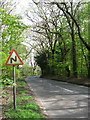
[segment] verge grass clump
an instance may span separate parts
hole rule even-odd
[[[5,115],[8,117],[6,118],[17,118],[15,119],[24,118],[37,118],[35,119],[40,118],[44,118],[44,116],[40,113],[39,112],[40,110],[37,106],[36,108],[37,105],[36,104],[32,105],[33,104],[27,104],[29,105],[25,105],[21,106],[22,105],[17,106],[17,110],[15,112],[13,108],[9,109],[7,113],[6,111]],[[37,110],[37,111],[36,112],[36,110]]]

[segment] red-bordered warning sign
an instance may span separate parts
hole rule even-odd
[[[6,65],[23,65],[23,63],[16,51],[13,49],[11,53],[10,54],[10,55],[7,60],[5,64]]]

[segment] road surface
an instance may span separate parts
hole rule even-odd
[[[46,79],[41,78],[32,76],[34,77],[32,77],[30,76],[26,78],[26,80],[29,86],[32,88],[34,92],[37,96],[39,98],[40,102],[48,115],[48,118],[88,118],[88,88],[86,87],[81,86],[68,83],[64,82],[62,82]]]

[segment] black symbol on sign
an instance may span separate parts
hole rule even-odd
[[[12,63],[12,61],[16,61],[15,62],[17,61],[17,57],[15,55],[15,59],[13,58],[10,59],[10,63]]]

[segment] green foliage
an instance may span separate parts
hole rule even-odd
[[[20,57],[24,60],[25,59],[25,55],[27,54],[26,46],[21,43],[24,41],[22,33],[26,28],[27,30],[27,26],[23,24],[20,20],[22,19],[22,17],[15,15],[14,16],[9,13],[8,14],[8,9],[6,10],[2,7],[1,6],[0,11],[1,26],[0,28],[2,31],[2,51],[0,51],[0,56],[2,56],[2,61],[0,61],[2,72],[2,78],[4,82],[1,82],[5,84],[5,85],[8,84],[12,84],[11,80],[13,79],[13,66],[5,66],[5,63],[10,54],[10,52],[13,50],[11,49],[15,49],[18,53]],[[19,70],[18,66],[14,67],[16,68],[15,72],[16,74],[16,78],[20,77],[20,68]]]
[[[1,16],[2,22],[2,26],[1,26],[3,30],[2,35],[2,47],[3,45],[2,50],[6,52],[12,52],[9,50],[11,50],[18,47],[18,45],[22,44],[20,43],[23,42],[22,35],[21,35],[23,31],[27,28],[27,26],[20,22],[21,18],[22,17],[17,16],[13,16],[10,14],[8,14],[8,11],[4,10],[4,8],[2,8],[1,10],[0,8],[0,13],[3,15]]]
[[[22,76],[25,76],[23,77],[28,76],[32,76],[33,74],[32,66],[31,68],[29,65],[25,64],[21,67],[23,68],[20,68],[20,71],[22,72],[20,72]]]
[[[40,54],[35,57],[35,59],[37,63],[41,68],[41,69],[45,68],[45,67],[47,64],[46,52],[44,51],[43,50]]]
[[[40,66],[42,71],[42,75],[46,75],[48,76],[49,74],[58,76],[67,77],[69,76],[70,77],[74,76],[74,73],[77,72],[77,76],[78,78],[82,77],[86,77],[90,76],[90,57],[88,57],[89,53],[89,52],[85,46],[80,39],[78,34],[77,33],[77,28],[75,25],[73,30],[74,32],[74,40],[75,42],[74,47],[76,51],[76,54],[73,54],[73,44],[72,39],[70,26],[69,26],[68,22],[69,19],[72,26],[72,21],[71,17],[67,14],[68,16],[68,20],[67,19],[65,16],[59,16],[57,19],[61,21],[61,24],[57,23],[57,25],[52,31],[52,27],[48,28],[53,32],[49,34],[48,35],[50,44],[51,45],[49,46],[53,48],[49,48],[48,53],[49,53],[49,57],[47,59],[46,54],[46,52],[44,51],[40,53],[38,54],[40,55],[36,55],[35,59],[38,65],[39,66]],[[80,4],[79,10],[78,8],[74,17],[78,23],[80,27],[80,30],[82,38],[84,38],[84,41],[89,45],[88,30],[88,12],[89,14],[88,8],[88,4]],[[73,65],[73,61],[74,57],[76,61],[76,69],[74,72],[73,68],[74,64]],[[54,47],[55,39],[58,39],[57,44],[56,42],[55,49]],[[73,12],[75,12],[74,10],[73,8]],[[47,48],[48,47],[44,48],[47,49]],[[55,23],[54,19],[53,20]],[[54,31],[54,35],[53,33]],[[54,49],[54,53],[53,52]],[[52,72],[53,70],[53,74]],[[49,23],[49,20],[48,21]],[[58,34],[55,34],[56,33]]]
[[[13,80],[11,80],[7,78],[5,79],[0,80],[3,81],[1,82],[5,84],[3,85],[13,85]]]
[[[49,69],[48,60],[49,54],[47,50],[43,51],[41,51],[41,53],[36,55],[35,58],[35,60],[38,66],[40,66],[40,67],[42,71],[42,75],[46,75],[48,71],[48,74],[50,74],[49,71],[50,67]],[[48,58],[47,56],[48,54]]]
[[[41,68],[38,66],[36,66],[36,68],[34,72],[34,75],[38,76],[41,75]]]

